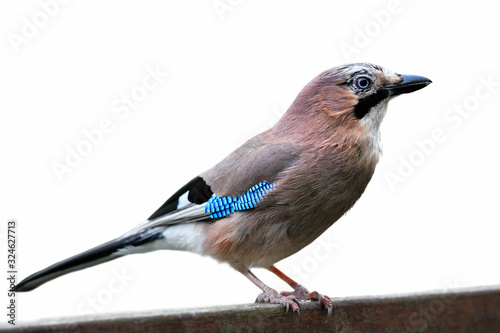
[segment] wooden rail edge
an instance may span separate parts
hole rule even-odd
[[[251,304],[193,309],[174,310],[134,313],[126,313],[52,319],[22,324],[3,331],[14,332],[72,332],[76,333],[93,332],[275,332],[464,332],[500,332],[500,286],[450,290],[443,292],[382,296],[333,298],[334,308],[332,317],[328,318],[326,310],[321,308],[317,302],[301,302],[301,316],[290,312],[286,315],[283,307],[272,304]]]

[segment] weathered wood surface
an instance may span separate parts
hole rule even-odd
[[[320,308],[317,302],[301,302],[301,317],[291,312],[285,315],[285,310],[281,306],[268,304],[255,304],[213,307],[209,308],[176,310],[64,318],[27,323],[8,332],[137,332],[143,333],[150,332],[500,332],[500,286],[469,289],[462,289],[431,293],[387,296],[338,298],[331,299],[335,305],[332,318],[327,318],[326,310]]]

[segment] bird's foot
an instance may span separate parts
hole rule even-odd
[[[329,316],[332,314],[333,308],[333,304],[328,296],[319,294],[317,291],[309,292],[306,288],[299,284],[295,287],[293,292],[286,292],[286,291],[279,293],[286,297],[292,296],[299,300],[320,301],[320,304],[326,308]]]
[[[290,308],[295,312],[297,312],[300,316],[300,309],[298,299],[293,295],[284,295],[280,293],[273,289],[269,288],[262,293],[257,296],[256,302],[262,303],[263,302],[267,302],[284,305],[286,309],[287,314]]]

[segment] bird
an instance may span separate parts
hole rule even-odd
[[[331,68],[314,77],[299,93],[288,109],[274,126],[248,140],[213,167],[199,174],[171,196],[146,220],[120,237],[52,265],[22,280],[14,289],[18,292],[26,292],[63,275],[128,255],[159,250],[175,250],[188,251],[215,258],[220,262],[227,263],[246,277],[261,290],[255,302],[267,302],[279,304],[300,314],[300,300],[318,301],[330,316],[334,305],[329,297],[309,290],[279,270],[274,264],[294,254],[315,240],[347,212],[361,196],[371,179],[381,154],[380,126],[387,110],[388,102],[396,96],[417,91],[433,82],[424,76],[402,75],[371,63],[354,63]],[[252,268],[265,268],[287,283],[294,291],[278,292],[265,284],[251,272]]]

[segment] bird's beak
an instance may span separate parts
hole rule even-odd
[[[409,93],[416,91],[425,87],[433,81],[425,77],[413,75],[401,75],[403,81],[397,84],[386,85],[383,89],[387,91],[390,96],[394,96],[402,94]]]

